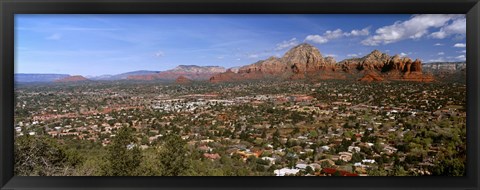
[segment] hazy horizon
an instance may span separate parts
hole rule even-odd
[[[172,69],[179,65],[218,66],[228,68],[246,65],[274,56],[281,57],[289,49],[301,43],[306,42],[318,48],[323,56],[332,56],[338,61],[355,57],[362,57],[376,49],[391,55],[397,54],[420,59],[424,62],[465,61],[466,52],[465,25],[465,15],[342,15],[24,15],[20,14],[15,16],[15,69],[15,73],[31,74],[62,74],[90,76],[112,75],[141,70],[162,71]]]

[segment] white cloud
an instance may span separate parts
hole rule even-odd
[[[326,38],[319,35],[308,35],[305,39],[305,41],[308,41],[319,44],[327,43],[328,42],[328,38],[327,40]]]
[[[457,53],[461,53],[465,54],[466,52],[466,50],[461,50],[463,51],[457,51]]]
[[[430,35],[431,37],[439,39],[443,39],[451,35],[455,35],[456,34],[462,37],[462,38],[465,37],[466,31],[466,18],[459,18],[455,20],[452,23],[441,28],[440,29],[439,31],[435,32]]]
[[[461,55],[459,56],[454,57],[452,56],[447,56],[446,58],[442,57],[440,57],[436,59],[431,59],[427,61],[429,62],[449,62],[460,61],[464,61],[466,60],[466,56],[465,55]]]
[[[461,48],[465,48],[466,46],[466,44],[462,43],[456,43],[453,47]]]
[[[45,38],[48,40],[60,40],[62,38],[61,34],[57,33],[51,35]]]
[[[351,57],[357,57],[361,55],[357,54],[353,53],[354,54],[349,54],[346,56]]]
[[[428,34],[430,28],[437,28],[445,26],[449,21],[463,16],[461,15],[435,14],[423,14],[412,16],[409,20],[403,21],[398,21],[391,25],[386,26],[379,28],[375,31],[375,35],[369,37],[361,42],[363,45],[372,46],[377,46],[381,44],[388,44],[397,42],[402,40],[411,39],[418,39]]]
[[[293,38],[287,41],[284,41],[280,43],[277,44],[275,50],[277,51],[293,47],[294,46],[298,45],[298,40],[295,38]]]
[[[320,35],[308,35],[305,39],[304,41],[308,41],[319,44],[327,43],[330,40],[336,39],[344,37],[357,36],[365,36],[369,34],[369,31],[370,27],[365,28],[360,30],[353,30],[350,32],[344,32],[340,29],[332,30],[327,30],[324,34]]]
[[[446,62],[446,60],[442,57],[435,59],[431,59],[427,62]]]
[[[329,30],[324,33],[325,38],[330,39],[336,39],[342,37],[344,35],[342,30],[341,29],[337,29],[333,31],[331,31]]]
[[[436,55],[444,55],[446,53],[442,52],[440,52]]]
[[[344,33],[345,36],[365,36],[369,35],[370,32],[369,31],[370,27],[366,27],[368,28],[365,28],[361,30],[353,30],[350,32]]]
[[[257,58],[260,56],[257,54],[250,54],[246,57],[251,58]]]
[[[161,57],[165,56],[165,53],[162,51],[157,51],[155,54],[156,57]]]
[[[224,56],[218,56],[217,59],[224,59]]]
[[[407,54],[403,52],[402,51],[399,55],[403,57],[407,56]]]
[[[445,45],[441,43],[438,43],[434,44],[434,46],[441,46]]]
[[[335,54],[327,54],[324,56],[329,57],[337,57],[337,55]]]

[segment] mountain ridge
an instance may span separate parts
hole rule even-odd
[[[433,76],[423,73],[421,61],[417,59],[413,60],[407,57],[401,57],[398,55],[391,56],[378,50],[374,50],[370,53],[360,58],[346,59],[337,63],[333,57],[323,57],[319,50],[315,47],[306,43],[302,43],[288,50],[281,58],[271,57],[265,60],[261,60],[252,64],[240,67],[238,73],[228,72],[216,75],[210,78],[210,82],[216,83],[221,82],[229,82],[239,80],[246,80],[270,78],[274,77],[293,80],[302,79],[316,80],[333,79],[340,79],[355,78],[362,81],[369,81],[373,80],[377,81],[390,80],[406,81],[429,82],[434,81]],[[370,79],[362,80],[366,76]]]
[[[466,62],[445,62],[423,63],[418,59],[414,60],[408,57],[396,55],[392,56],[375,49],[370,53],[362,57],[346,59],[338,62],[332,57],[324,57],[318,48],[307,43],[302,43],[290,49],[281,57],[272,56],[264,60],[260,60],[251,64],[226,69],[225,67],[217,66],[179,65],[172,69],[161,71],[140,70],[123,73],[115,75],[104,75],[92,77],[86,77],[90,80],[163,80],[176,81],[178,78],[180,81],[195,80],[207,80],[214,83],[247,80],[257,80],[270,78],[274,78],[290,80],[307,79],[312,80],[335,79],[355,79],[361,81],[374,81],[393,80],[406,81],[429,82],[434,80],[432,74],[441,73],[448,71],[465,71],[466,67]],[[15,75],[15,81],[20,82],[53,82],[62,78],[71,77],[71,75],[65,74],[30,74],[20,73]]]

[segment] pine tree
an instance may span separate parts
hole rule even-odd
[[[158,156],[159,162],[161,167],[160,176],[179,176],[187,174],[190,167],[190,161],[187,154],[188,152],[185,141],[181,139],[179,135],[173,134],[166,136],[165,140]]]
[[[137,170],[139,167],[142,159],[142,155],[139,148],[136,145],[136,139],[133,134],[133,128],[127,127],[122,127],[117,133],[110,146],[108,149],[107,159],[109,162],[104,169],[104,174],[110,176],[132,176],[137,175]]]
[[[68,158],[65,151],[55,140],[43,137],[38,137],[26,135],[25,136],[17,137],[14,144],[15,163],[14,172],[15,175],[26,176],[43,176],[64,175],[68,175],[62,169],[69,165]]]

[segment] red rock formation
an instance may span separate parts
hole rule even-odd
[[[360,81],[371,82],[376,81],[382,81],[384,80],[378,73],[374,72],[369,72],[367,73],[361,78],[357,80]]]
[[[71,76],[64,78],[60,78],[62,79],[55,80],[55,82],[75,82],[88,81],[88,79],[80,75],[74,75],[76,76]]]
[[[376,81],[375,77],[371,76],[371,72],[381,72],[381,78],[388,80],[408,81],[425,82],[430,82],[434,80],[432,75],[427,75],[422,72],[422,65],[420,60],[413,61],[407,57],[401,57],[397,55],[390,57],[389,55],[382,53],[375,49],[373,52],[364,57],[360,58],[345,60],[340,63],[342,70],[350,73],[356,71],[352,68],[356,67],[358,71],[367,71],[368,73],[358,80],[363,81]]]
[[[331,57],[323,58],[318,49],[313,46],[304,43],[297,46],[286,52],[282,58],[271,57],[266,60],[259,61],[253,64],[241,67],[237,73],[229,72],[216,75],[210,78],[210,82],[225,82],[235,80],[241,80],[262,79],[270,77],[293,80],[302,79],[318,80],[333,79],[343,79],[352,78],[351,76],[363,75],[357,80],[364,81],[371,81],[394,80],[408,81],[429,82],[434,80],[432,75],[425,75],[422,71],[422,65],[420,60],[413,61],[409,58],[396,55],[392,57],[377,50],[372,51],[371,53],[361,58],[348,59],[338,63]]]
[[[362,61],[357,64],[357,69],[360,70],[380,70],[384,67],[386,63],[390,58],[390,56],[377,50],[375,50],[371,52],[371,53],[360,59]]]
[[[189,84],[193,81],[183,76],[181,76],[177,78],[175,82],[178,84]]]
[[[327,68],[331,66],[323,57],[317,48],[309,44],[303,43],[293,48],[286,52],[284,56],[281,58],[281,62],[289,66],[296,65],[299,71],[303,73],[315,72],[319,70]]]
[[[287,70],[286,65],[283,64],[279,58],[275,57],[271,57],[266,60],[259,61],[253,64],[241,67],[238,69],[238,73],[241,74],[247,74],[251,73],[260,72],[267,74],[272,75],[278,74],[286,71]]]
[[[235,73],[231,71],[233,70],[228,69],[225,73],[221,73],[213,76],[208,80],[213,83],[226,82],[234,82],[242,79],[240,74]]]
[[[271,77],[278,78],[290,79],[294,80],[307,78],[307,75],[312,76],[320,71],[334,71],[338,70],[333,57],[329,57],[323,58],[323,57],[317,48],[309,44],[303,43],[286,52],[282,58],[272,57],[265,60],[259,61],[253,64],[240,67],[238,71],[238,75],[235,75],[235,80],[243,80],[262,79]],[[221,82],[224,80],[229,81],[233,74],[220,74],[212,77],[210,81]]]

